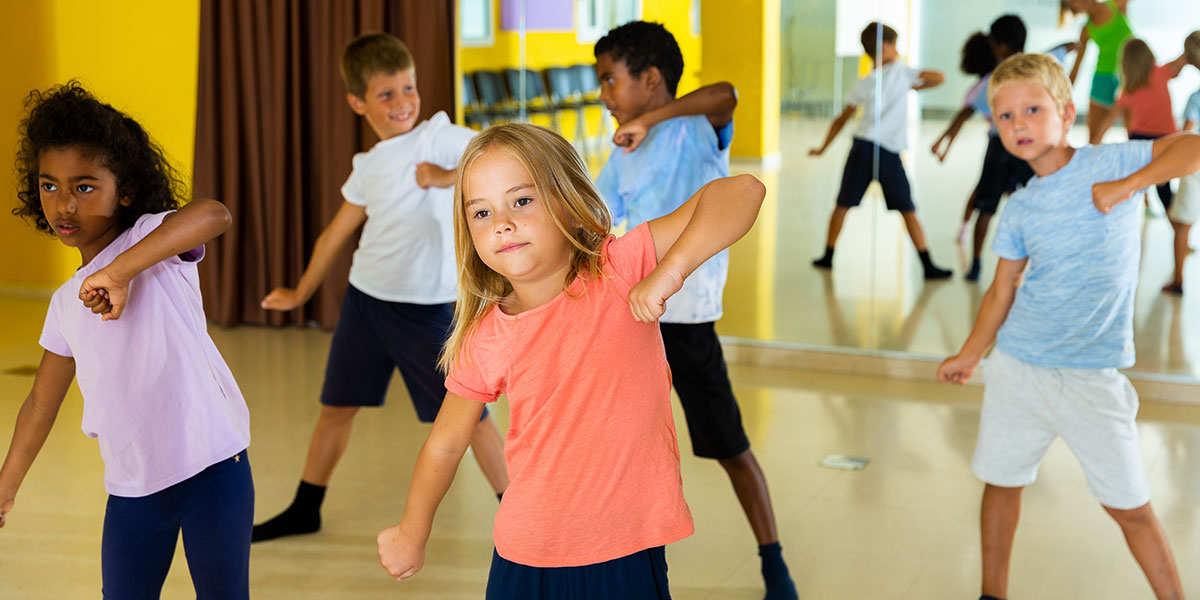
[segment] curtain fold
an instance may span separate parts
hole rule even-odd
[[[304,307],[287,313],[263,310],[258,303],[273,287],[296,287],[318,235],[343,203],[339,188],[350,173],[352,154],[368,149],[378,140],[363,119],[350,112],[339,70],[341,49],[360,32],[385,31],[403,40],[414,54],[423,118],[442,110],[454,115],[454,27],[453,0],[333,0],[316,2],[297,0],[201,0],[194,195],[223,201],[233,216],[232,229],[208,244],[206,259],[199,266],[206,313],[222,325],[245,323],[280,325],[314,323],[326,328],[335,325],[356,240],[348,244],[326,281]]]

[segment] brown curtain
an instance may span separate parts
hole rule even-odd
[[[403,39],[414,55],[424,118],[442,109],[454,115],[453,36],[453,0],[254,0],[202,0],[194,188],[196,197],[214,198],[226,204],[233,216],[233,228],[207,246],[208,257],[201,263],[201,283],[207,315],[220,323],[299,324],[314,322],[327,329],[336,323],[355,242],[350,244],[325,283],[304,308],[288,313],[262,310],[258,303],[273,287],[297,285],[316,238],[343,202],[339,190],[349,174],[353,154],[370,148],[377,140],[365,122],[349,110],[339,70],[340,51],[349,40],[363,32],[384,31]]]

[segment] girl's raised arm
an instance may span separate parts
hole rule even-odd
[[[75,359],[45,351],[31,391],[19,411],[10,447],[0,472],[0,527],[4,526],[7,514],[13,507],[16,494],[24,478],[43,445],[53,426],[66,393],[75,375]]]
[[[399,524],[384,530],[376,537],[381,566],[396,580],[404,580],[418,572],[423,565],[425,549],[436,510],[453,480],[459,465],[479,421],[484,407],[482,403],[448,392],[428,437],[419,452],[402,518]]]
[[[199,246],[225,232],[233,222],[225,205],[213,200],[200,199],[193,201],[165,217],[162,224],[144,238],[114,259],[112,263],[85,279],[79,292],[79,298],[106,321],[119,318],[127,299],[129,284],[135,276],[151,266],[172,256],[182,254]]]
[[[666,299],[679,290],[687,276],[707,260],[745,235],[754,223],[765,194],[765,186],[750,174],[714,180],[706,185],[672,213],[648,222],[659,264],[647,277],[633,287],[629,294],[631,309],[635,318],[641,321],[654,321],[664,312]]]

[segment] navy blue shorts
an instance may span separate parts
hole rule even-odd
[[[1173,201],[1173,191],[1169,181],[1155,185],[1157,193],[1164,209],[1169,210]],[[1131,131],[1128,135],[1129,140],[1156,140],[1165,136],[1159,135],[1149,135]]]
[[[874,167],[875,149],[876,145],[872,142],[858,138],[854,138],[844,171],[841,186],[837,200],[838,206],[851,207],[858,206],[870,183],[875,180]],[[878,177],[888,209],[903,212],[915,212],[915,206],[911,197],[911,189],[902,163],[898,154],[879,147],[879,160]]]
[[[1012,193],[1025,184],[1033,177],[1034,172],[1027,162],[1016,157],[1006,150],[998,136],[990,136],[972,207],[984,214],[995,214],[1003,195]]]
[[[528,600],[532,599],[575,600],[658,600],[670,598],[664,546],[639,551],[627,556],[596,564],[573,567],[540,568],[527,566],[508,561],[494,552],[485,595],[486,600]]]
[[[428,305],[383,301],[370,296],[351,285],[347,290],[331,344],[320,403],[331,406],[383,406],[394,369],[399,369],[420,422],[433,422],[445,397],[444,376],[437,368],[438,357],[450,329],[453,313],[453,303]]]
[[[714,322],[695,324],[659,323],[673,384],[683,407],[694,454],[700,457],[721,460],[736,457],[750,448],[750,443],[744,429],[738,405],[731,386],[719,339],[715,331]]]
[[[198,599],[232,599],[249,598],[248,570],[254,499],[254,489],[247,452],[243,450],[234,456],[212,465],[193,477],[150,495],[136,498],[109,496],[103,525],[101,562],[102,574],[102,594],[105,599],[127,599],[158,598],[172,562],[178,538],[182,530],[185,555]]]

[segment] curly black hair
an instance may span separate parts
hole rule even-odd
[[[75,147],[92,154],[115,176],[119,196],[131,199],[129,206],[120,206],[117,214],[122,230],[132,226],[141,215],[177,209],[186,192],[186,186],[178,172],[168,163],[160,146],[152,140],[136,121],[113,107],[97,100],[77,81],[72,80],[42,92],[34,90],[25,99],[26,116],[18,127],[21,139],[16,158],[19,205],[11,213],[29,221],[40,231],[52,234],[53,229],[43,212],[39,192],[39,159],[45,150]]]
[[[681,51],[674,37],[662,24],[642,21],[632,21],[611,30],[594,45],[594,56],[598,58],[606,54],[614,61],[623,61],[631,76],[638,77],[649,67],[657,67],[663,77],[670,95],[674,96],[683,71],[684,63]]]
[[[963,73],[971,75],[982,76],[987,74],[994,70],[998,64],[990,42],[987,35],[982,32],[978,31],[970,36],[964,44],[961,52],[962,56],[960,66]]]

